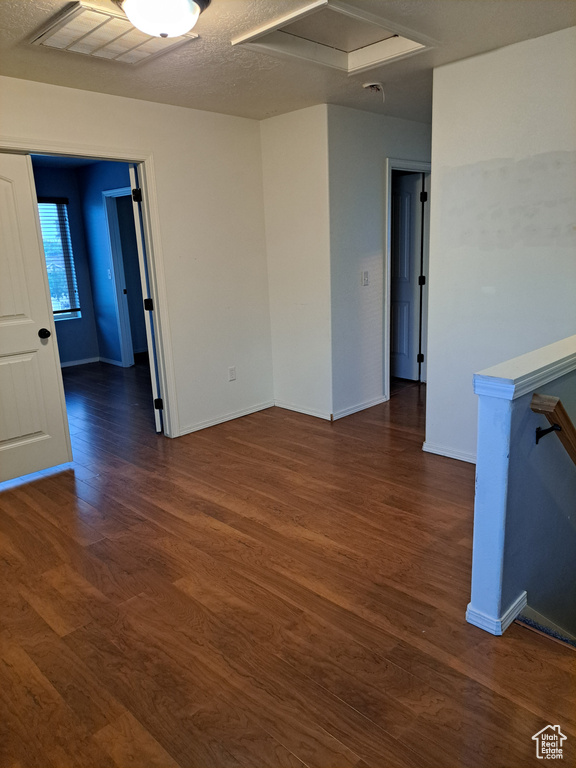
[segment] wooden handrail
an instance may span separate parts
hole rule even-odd
[[[543,395],[536,393],[533,396],[530,407],[533,412],[545,415],[548,421],[552,425],[558,425],[560,429],[557,434],[572,460],[576,465],[576,429],[559,398],[555,396]]]

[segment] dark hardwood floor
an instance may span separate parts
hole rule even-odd
[[[575,664],[573,651],[514,625],[499,639],[465,623],[464,615],[469,596],[474,468],[464,463],[423,453],[423,387],[403,387],[390,402],[333,423],[274,408],[174,440],[154,434],[145,367],[123,370],[99,364],[64,371],[75,460],[72,468],[4,486],[0,497],[0,767],[182,768],[289,768],[513,766],[538,765],[532,735],[548,724],[559,724],[567,739],[563,764],[573,766],[576,753]]]

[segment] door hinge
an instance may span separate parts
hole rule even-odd
[[[422,191],[420,194],[420,202],[423,203],[427,202],[428,198],[428,192],[426,191]]]
[[[141,188],[134,188],[136,189],[132,189],[132,197],[133,201],[137,203],[141,203],[142,201],[142,192]]]
[[[145,298],[144,301],[144,309],[150,311],[154,310],[153,303],[153,299],[151,298]]]
[[[423,286],[426,285],[426,278],[424,275],[420,275],[418,279],[418,284],[419,286]]]
[[[424,361],[424,355],[423,353],[419,353],[417,356],[417,363],[423,363]]]
[[[163,410],[163,402],[162,398],[156,398],[154,401],[154,408],[157,410]]]

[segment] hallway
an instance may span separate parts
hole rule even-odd
[[[391,401],[333,423],[274,408],[173,440],[155,434],[147,381],[139,365],[125,370],[97,364],[64,371],[75,461],[71,469],[16,485],[0,494],[0,645],[1,764],[9,766],[86,766],[220,768],[225,766],[276,767],[505,766],[538,765],[531,737],[549,722],[559,723],[568,740],[568,759],[576,743],[575,671],[572,651],[514,625],[499,639],[465,623],[464,614],[469,597],[474,466],[422,452],[424,400],[417,386],[402,388]]]

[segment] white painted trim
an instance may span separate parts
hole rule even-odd
[[[0,137],[0,151],[27,154],[48,154],[69,157],[93,158],[97,160],[116,160],[137,163],[145,162],[152,157],[152,152],[132,149],[118,150],[107,145],[87,145],[51,140],[47,141],[38,137],[26,139],[4,135]]]
[[[141,192],[139,201],[131,197],[135,236],[142,296],[145,301],[152,297],[154,307],[154,293],[152,287],[151,262],[147,257],[148,246],[144,230],[146,226],[145,217],[145,186],[139,182],[138,166],[131,164],[129,170],[131,187],[135,189],[139,188]],[[154,404],[163,397],[161,387],[159,370],[156,322],[153,311],[145,311],[144,316],[149,362],[152,397]],[[163,432],[162,409],[154,409],[155,428],[157,433]]]
[[[431,174],[431,162],[387,157],[385,163],[385,186],[384,201],[385,205],[384,218],[385,248],[384,279],[384,395],[386,399],[390,399],[390,365],[391,343],[390,337],[391,329],[391,261],[392,257],[391,246],[391,235],[392,217],[391,213],[392,171],[397,170],[425,173]]]
[[[576,335],[575,335],[520,356],[474,374],[474,392],[479,395],[494,397],[510,400],[516,399],[532,391],[576,370]]]
[[[396,61],[408,57],[423,50],[427,47],[421,43],[401,36],[396,36],[351,52],[348,55],[348,65],[347,69],[349,75],[359,74],[384,64],[388,61],[392,60]]]
[[[275,400],[273,404],[278,407],[322,419],[326,420],[331,421],[332,417],[332,414],[324,412],[317,411],[313,409],[303,408],[294,404],[288,403],[283,401]]]
[[[474,373],[473,380],[474,393],[480,395],[501,398],[501,399],[514,400],[514,385],[512,381],[487,377]]]
[[[255,40],[243,43],[243,47],[259,52],[267,51],[276,56],[293,60],[295,58],[332,68],[352,76],[375,68],[391,60],[396,61],[424,50],[426,46],[418,42],[399,36],[390,37],[382,41],[350,53],[346,53],[319,43],[285,34],[280,30],[273,30]]]
[[[377,15],[358,7],[353,7],[339,0],[328,0],[328,4],[330,8],[354,19],[367,22],[375,26],[379,26],[400,36],[408,37],[413,41],[417,41],[427,47],[433,47],[439,44],[437,39],[424,35],[418,31],[392,21],[379,15]]]
[[[568,358],[549,365],[538,371],[534,371],[531,375],[518,379],[515,383],[514,399],[518,398],[530,392],[539,387],[549,383],[559,378],[576,370],[576,353]]]
[[[243,43],[253,41],[286,25],[299,20],[311,14],[328,5],[328,0],[315,0],[303,8],[289,13],[269,23],[260,26],[230,40],[233,46]]]
[[[576,353],[568,357],[549,364],[537,370],[514,379],[508,379],[493,377],[482,374],[474,374],[474,392],[477,394],[513,400],[518,398],[567,374],[576,370]]]
[[[428,47],[439,45],[437,40],[405,26],[359,8],[337,0],[315,0],[302,8],[298,9],[278,18],[271,22],[262,25],[232,39],[230,44],[235,45],[254,41],[263,36],[314,13],[326,7],[343,15],[378,26],[393,32],[397,35],[408,37]]]
[[[98,362],[102,359],[99,357],[94,357],[90,358],[72,361],[65,362],[61,362],[60,365],[61,368],[69,367],[86,364]]]
[[[430,443],[425,441],[421,449],[426,452],[474,464],[476,463],[476,454],[454,450],[451,448]]]
[[[203,421],[191,426],[184,427],[178,435],[173,435],[176,437],[191,433],[223,423],[273,407],[275,404],[272,400],[243,410],[229,413],[211,420]]]
[[[388,397],[382,396],[345,409],[338,411],[333,414],[333,419],[336,420],[383,403],[389,401]]]
[[[348,65],[348,54],[327,46],[285,34],[280,31],[272,31],[264,38],[254,42],[246,42],[243,47],[257,52],[268,51],[278,57],[294,60],[295,58],[315,64],[319,64],[349,74]]]
[[[480,611],[475,610],[470,602],[467,608],[466,615],[467,622],[497,636],[502,635],[513,621],[517,618],[527,604],[527,594],[524,590],[513,603],[509,607],[502,616],[498,618],[490,616]]]
[[[399,170],[426,173],[431,173],[431,163],[427,161],[416,161],[408,159],[390,158],[386,158],[387,170]]]
[[[140,163],[138,167],[138,179],[143,192],[142,214],[144,225],[144,234],[151,296],[154,302],[155,323],[156,357],[160,382],[160,389],[164,404],[162,415],[165,436],[172,437],[181,434],[174,364],[174,359],[168,309],[169,305],[166,284],[160,232],[159,211],[156,190],[154,158],[150,155],[145,162]]]

